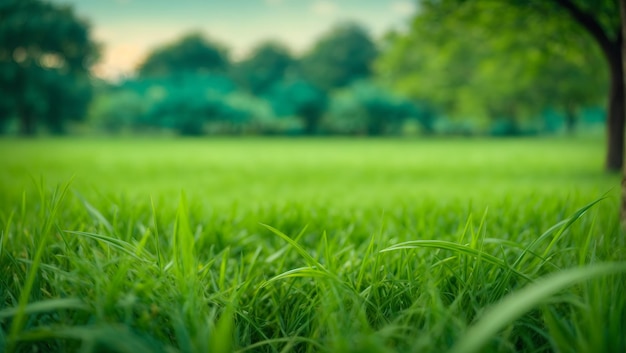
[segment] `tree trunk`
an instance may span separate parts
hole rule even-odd
[[[21,136],[34,136],[36,132],[36,123],[32,111],[27,107],[25,107],[23,103],[20,103],[22,106],[18,108],[19,126]]]
[[[312,136],[316,134],[318,129],[319,122],[322,116],[323,112],[322,108],[316,104],[309,104],[303,106],[298,109],[297,113],[303,121],[303,134]]]
[[[17,94],[13,96],[16,103],[16,110],[19,126],[19,133],[23,136],[34,136],[36,133],[36,122],[35,118],[36,116],[33,110],[32,104],[29,104],[27,95],[26,93],[29,88],[28,83],[29,78],[26,70],[18,65],[16,65],[17,72],[14,80],[13,85]]]
[[[622,45],[621,50],[622,56],[621,60],[622,70],[622,75],[621,79],[622,87],[622,96],[618,98],[622,101],[622,118],[626,120],[626,112],[623,108],[624,104],[624,100],[626,100],[626,94],[624,94],[624,84],[626,81],[626,40],[622,40]],[[622,200],[620,216],[623,231],[626,231],[626,170],[622,169]],[[622,22],[622,39],[626,37],[626,0],[620,0],[620,14]],[[620,239],[622,243],[621,245],[624,246],[624,239],[623,235]],[[623,166],[622,164],[622,168],[626,168]],[[622,151],[623,154],[623,148]]]
[[[625,109],[624,80],[623,47],[626,17],[624,0],[620,0],[621,28],[618,35],[615,39],[604,29],[599,20],[579,6],[580,2],[572,0],[554,0],[554,2],[571,15],[572,19],[576,22],[592,36],[599,46],[608,62],[611,82],[609,96],[607,119],[607,152],[605,166],[608,171],[620,171],[623,164],[624,144],[624,131]]]
[[[569,135],[574,135],[575,131],[576,131],[577,115],[576,109],[573,104],[568,104],[566,105],[565,112],[565,117],[566,133]]]
[[[623,56],[620,51],[617,51],[616,58],[609,59],[610,63],[610,86],[607,117],[607,154],[605,164],[607,171],[620,171],[623,165],[624,147],[624,134],[626,114],[625,105],[624,75]]]

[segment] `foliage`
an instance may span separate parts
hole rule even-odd
[[[272,117],[270,109],[265,103],[251,96],[238,93],[223,95],[208,92],[204,95],[198,95],[197,91],[180,90],[171,93],[154,104],[148,112],[144,120],[151,124],[163,128],[172,129],[183,135],[224,134],[238,134],[246,132],[258,133],[264,129],[263,123]]]
[[[211,42],[206,39],[199,33],[190,33],[171,43],[164,45],[153,50],[139,67],[138,70],[139,77],[150,77],[169,76],[178,74],[205,73],[216,73],[225,72],[229,66],[229,61],[226,50],[218,44]]]
[[[273,119],[272,111],[267,102],[237,91],[232,81],[223,75],[180,74],[175,76],[143,79],[129,80],[102,93],[94,103],[90,113],[91,123],[108,132],[116,133],[120,132],[173,131],[183,135],[250,133],[261,133]]]
[[[304,134],[327,133],[380,135],[403,130],[426,133],[515,135],[557,131],[564,126],[573,132],[585,109],[597,106],[606,95],[607,73],[600,54],[589,37],[557,6],[564,1],[488,2],[465,0],[423,1],[408,31],[389,34],[378,48],[367,32],[356,24],[341,24],[329,31],[302,57],[293,57],[285,47],[275,42],[260,43],[244,61],[231,65],[225,47],[197,33],[188,34],[155,49],[140,67],[138,77],[129,79],[97,98],[89,112],[89,123],[108,132],[170,130],[190,135],[232,133]],[[88,36],[88,29],[61,29],[63,22],[73,15],[70,9],[29,0],[23,2],[9,1],[2,4],[4,10],[13,9],[16,17],[0,24],[1,39],[9,44],[0,50],[0,83],[9,94],[0,96],[0,131],[14,128],[17,116],[22,118],[21,130],[34,132],[34,116],[52,132],[62,132],[66,120],[83,118],[93,92],[86,71],[96,52],[92,42],[65,60],[54,49],[55,38],[67,31]],[[609,35],[615,23],[610,2],[603,1],[592,4],[575,3],[596,17]],[[59,12],[41,23],[33,16],[22,27],[19,13],[30,6]],[[45,48],[35,46],[10,48],[21,35],[23,42],[29,38],[44,38]],[[51,30],[39,34],[45,24]],[[411,98],[403,104],[399,96]],[[74,45],[68,42],[60,45],[64,48]],[[375,86],[358,82],[379,82]],[[68,62],[81,64],[73,69]]]
[[[209,126],[211,134],[258,134],[263,132],[274,119],[273,113],[271,108],[267,102],[256,97],[242,92],[234,92],[222,98],[223,102],[222,108],[217,122]]]
[[[376,46],[365,29],[355,24],[348,23],[337,26],[319,40],[314,46],[300,61],[300,69],[304,77],[316,85],[327,90],[344,87],[357,80],[369,77],[372,72],[372,64],[378,53]]]
[[[204,126],[206,122],[217,119],[221,114],[223,107],[222,97],[218,95],[186,89],[179,89],[179,90],[168,92],[164,98],[157,101],[153,104],[147,114],[145,120],[157,126],[173,129],[183,135],[200,135],[204,133]]]
[[[461,6],[452,1],[425,2],[421,12],[414,18],[409,32],[389,35],[386,53],[377,63],[378,73],[395,84],[396,88],[414,97],[432,102],[450,116],[477,121],[485,128],[494,120],[509,120],[512,125],[511,133],[518,132],[523,121],[536,118],[546,108],[560,109],[571,118],[582,108],[600,102],[606,95],[607,70],[603,67],[601,55],[587,36],[562,17],[545,18],[537,15],[531,7],[513,7],[505,3],[491,2],[467,2]],[[492,28],[499,28],[495,34]]]
[[[313,134],[317,132],[319,123],[326,109],[327,101],[328,100],[327,93],[310,82],[302,79],[293,79],[277,83],[268,94],[268,98],[277,116],[296,116],[302,120],[303,130],[305,134]]]
[[[358,82],[334,96],[324,126],[330,131],[345,134],[370,135],[375,136],[387,134],[399,133],[404,122],[411,118],[421,121],[425,130],[431,129],[429,116],[429,112],[420,111],[417,105],[390,92],[384,88],[370,82]]]
[[[256,47],[248,57],[237,65],[235,69],[235,75],[241,83],[242,87],[253,94],[258,95],[262,95],[268,93],[274,84],[285,79],[289,71],[294,64],[294,60],[287,49],[278,43],[270,42],[266,42]]]
[[[130,131],[138,129],[141,121],[147,109],[147,102],[142,96],[135,92],[130,90],[114,90],[114,91],[98,94],[95,99],[90,108],[89,117],[90,122],[97,128],[110,133],[117,133],[123,131]]]
[[[3,93],[0,97],[0,124],[5,124],[13,118],[19,119],[21,134],[35,134],[38,123],[45,123],[51,132],[58,133],[63,131],[65,121],[69,119],[83,119],[91,96],[88,71],[97,54],[97,47],[91,39],[87,23],[76,17],[71,8],[37,0],[5,0],[0,3],[0,89]]]
[[[618,194],[593,204],[599,195],[619,184],[618,177],[597,172],[597,156],[604,149],[599,139],[473,140],[249,139],[116,139],[1,141],[0,202],[0,307],[0,337],[6,352],[211,352],[215,351],[262,352],[445,352],[464,343],[480,351],[519,352],[558,351],[562,352],[625,351],[623,325],[626,314],[624,260],[626,254],[616,210]],[[29,175],[44,175],[45,181],[32,184]],[[74,175],[72,185],[54,187]]]

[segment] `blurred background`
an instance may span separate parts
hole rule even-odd
[[[619,119],[619,91],[615,61],[621,64],[618,2],[610,0],[473,1],[469,0],[240,0],[229,1],[65,0],[0,0],[0,131],[6,135],[96,134],[111,135],[273,135],[418,136],[431,135],[494,136],[600,134],[609,129],[609,147],[619,152],[621,142],[611,138],[610,130],[620,129],[610,118]],[[608,169],[619,169],[622,155],[607,158]]]

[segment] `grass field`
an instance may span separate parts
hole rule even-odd
[[[618,220],[619,176],[602,172],[603,141],[598,138],[482,140],[202,139],[84,139],[0,140],[0,346],[7,352],[595,352],[626,352],[626,245]]]

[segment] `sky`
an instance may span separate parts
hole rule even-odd
[[[112,79],[131,74],[151,49],[165,43],[170,42],[191,31],[200,31],[208,38],[226,46],[234,60],[243,58],[256,45],[266,40],[277,40],[291,49],[294,54],[302,53],[334,25],[343,21],[355,21],[368,29],[374,38],[378,38],[391,29],[400,29],[407,24],[415,9],[415,0],[51,0],[52,2],[72,5],[79,17],[86,19],[91,25],[94,39],[103,45],[102,57],[94,72],[99,76]]]

